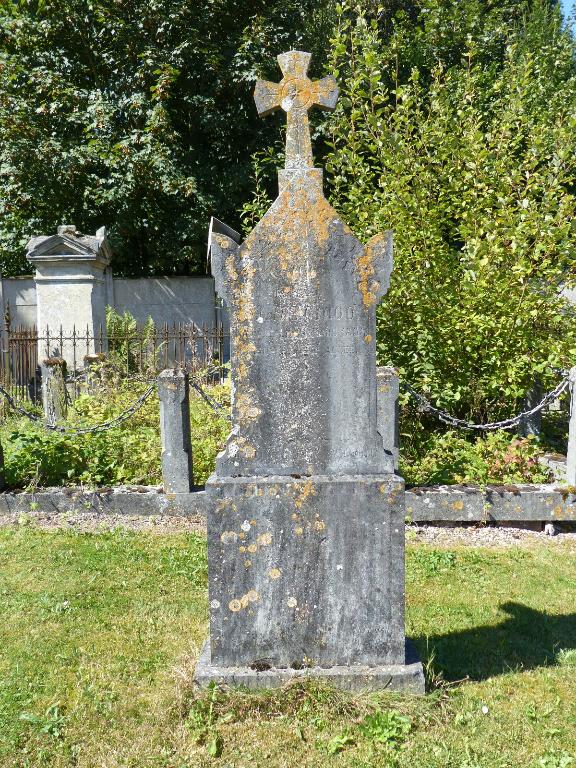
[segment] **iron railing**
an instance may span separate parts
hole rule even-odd
[[[149,324],[107,332],[103,327],[94,333],[87,329],[44,328],[41,332],[35,327],[3,325],[0,329],[0,382],[15,399],[36,402],[41,398],[41,364],[44,359],[63,357],[66,361],[66,376],[69,394],[72,399],[81,391],[88,364],[100,364],[119,375],[152,378],[162,370],[174,366],[185,368],[199,380],[214,381],[215,377],[223,378],[229,355],[229,331],[224,325],[195,325],[175,323],[158,327]]]

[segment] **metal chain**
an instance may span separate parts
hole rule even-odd
[[[210,396],[194,378],[190,377],[189,381],[191,386],[212,409],[217,412],[222,414],[228,421],[232,422],[232,418],[226,407]]]
[[[403,380],[402,385],[419,403],[424,411],[431,413],[444,423],[454,427],[470,430],[481,430],[485,431],[512,428],[517,426],[525,419],[540,411],[547,405],[558,398],[568,388],[570,381],[568,373],[562,370],[564,377],[555,388],[546,394],[540,402],[530,410],[522,412],[514,417],[500,421],[484,424],[476,424],[453,416],[447,412],[432,405],[428,399]]]
[[[144,404],[156,387],[155,381],[145,391],[140,397],[119,415],[100,424],[89,427],[81,428],[70,428],[52,424],[46,423],[41,416],[32,412],[28,411],[18,404],[6,389],[0,383],[0,392],[15,411],[32,421],[38,423],[48,430],[64,434],[78,435],[92,433],[109,430],[125,421],[137,412]]]

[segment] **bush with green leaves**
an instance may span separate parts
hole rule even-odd
[[[81,435],[55,433],[24,418],[8,418],[0,428],[0,441],[4,449],[6,482],[9,488],[75,484],[81,483],[87,486],[103,486],[123,484],[162,484],[159,419],[159,404],[157,394],[153,393],[141,409],[126,421],[110,429]],[[75,402],[66,424],[70,428],[101,424],[119,415],[145,391],[147,383],[136,381],[117,381],[93,395],[82,394]],[[194,394],[191,398],[191,418],[195,481],[202,485],[214,468],[216,454],[221,449],[230,428],[226,419],[214,413],[202,398]],[[229,401],[229,391],[226,385],[207,387],[214,398],[226,405]]]
[[[535,438],[520,438],[502,431],[491,432],[484,436],[473,439],[467,438],[460,433],[450,430],[444,433],[430,431],[420,442],[413,443],[412,451],[401,454],[401,473],[409,485],[420,486],[457,483],[483,485],[487,484],[532,483],[545,483],[551,480],[550,469],[537,460],[545,451]]]
[[[539,375],[546,389],[558,380],[552,368],[571,365],[576,357],[576,327],[574,307],[560,295],[563,285],[573,284],[576,200],[576,49],[571,31],[562,28],[559,7],[544,0],[517,3],[516,21],[503,23],[503,16],[466,18],[454,3],[424,1],[413,4],[422,23],[422,62],[407,69],[402,63],[416,40],[402,12],[395,14],[393,31],[387,36],[368,11],[353,5],[341,8],[340,21],[332,46],[330,66],[343,87],[335,116],[327,124],[332,150],[326,158],[334,205],[363,240],[388,227],[395,232],[395,267],[390,290],[378,312],[378,357],[383,364],[392,364],[437,403],[463,417],[483,421],[510,415]],[[460,51],[443,52],[443,34],[435,44],[439,53],[430,57],[430,27],[437,31],[451,18],[458,18],[462,31]],[[490,58],[496,39],[501,56]]]

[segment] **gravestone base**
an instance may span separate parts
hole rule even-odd
[[[194,680],[200,687],[206,687],[210,684],[233,686],[241,686],[252,689],[275,688],[295,679],[312,678],[323,680],[342,690],[353,692],[385,690],[420,695],[425,694],[425,683],[422,665],[411,642],[406,642],[406,663],[377,666],[335,666],[330,668],[310,667],[299,669],[283,669],[279,668],[259,669],[248,667],[224,667],[216,666],[211,663],[210,642],[208,639],[203,648],[195,670]]]
[[[406,662],[404,615],[404,482],[393,474],[370,475],[223,477],[212,475],[205,488],[211,500],[208,522],[210,645],[197,669],[197,680],[218,679],[256,685],[278,684],[302,673],[332,678],[335,684],[352,688],[365,687],[423,690],[422,667],[415,661]]]

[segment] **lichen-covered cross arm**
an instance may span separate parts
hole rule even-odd
[[[283,75],[281,82],[277,84],[269,81],[257,80],[254,93],[255,102],[259,116],[265,116],[278,109],[283,109],[287,116],[286,143],[286,169],[301,169],[313,167],[313,162],[308,117],[308,111],[314,106],[330,110],[335,108],[339,91],[335,78],[329,76],[317,81],[311,81],[307,75],[311,54],[299,51],[290,51],[277,56]]]

